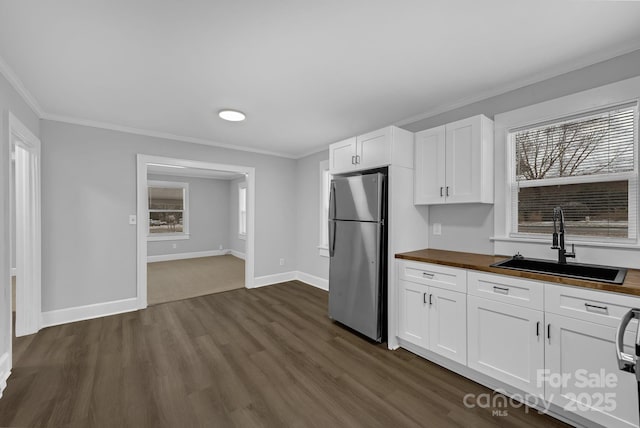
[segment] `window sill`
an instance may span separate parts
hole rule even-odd
[[[608,248],[618,248],[639,249],[640,247],[639,243],[631,241],[627,243],[623,242],[602,242],[586,241],[567,236],[566,241],[569,245],[574,244],[581,247]],[[538,238],[526,236],[509,236],[507,237],[489,237],[490,241],[495,242],[510,242],[531,243],[551,246],[551,236],[547,238]]]
[[[318,247],[319,254],[320,256],[329,258],[330,256],[328,247],[318,246],[317,249]]]
[[[190,234],[186,233],[182,233],[178,234],[174,234],[152,235],[148,235],[147,237],[147,241],[158,241],[181,240],[186,240],[190,239]]]
[[[246,240],[246,234],[240,234],[239,233],[238,238],[242,240]]]

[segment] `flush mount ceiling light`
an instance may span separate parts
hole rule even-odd
[[[225,109],[218,112],[219,117],[223,119],[228,121],[237,122],[245,120],[246,117],[244,113],[235,110]]]

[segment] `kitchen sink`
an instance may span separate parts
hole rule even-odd
[[[628,269],[614,267],[586,264],[571,263],[561,264],[555,261],[527,258],[520,256],[515,257],[496,263],[490,266],[522,271],[554,275],[573,278],[616,284],[623,284]]]

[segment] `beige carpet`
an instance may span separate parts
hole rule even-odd
[[[236,289],[244,287],[244,260],[231,255],[217,256],[161,262],[148,263],[148,295],[147,299],[149,305],[178,300]]]

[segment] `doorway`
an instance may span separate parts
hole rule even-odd
[[[139,308],[144,308],[151,304],[191,297],[243,286],[250,289],[253,285],[254,267],[254,168],[248,167],[145,155],[139,154],[137,161],[137,283]],[[203,209],[214,210],[211,200],[207,208],[204,195],[237,186],[241,183],[246,196],[243,217],[237,216],[244,219],[244,261],[237,258],[239,251],[232,251],[233,247],[217,238],[202,247],[201,240],[204,229],[196,229],[202,223]],[[212,228],[207,226],[206,233],[219,236]],[[224,203],[224,199],[219,196],[218,203]],[[228,207],[232,206],[229,198],[226,203]],[[172,286],[184,288],[172,290]],[[149,202],[152,198],[158,202]],[[228,274],[228,280],[223,277]]]
[[[41,147],[40,140],[23,124],[13,115],[9,113],[9,126],[11,162],[10,184],[11,188],[10,217],[12,240],[11,239],[12,302],[15,298],[15,332],[16,337],[36,333],[40,327],[41,305],[41,214],[40,153]]]

